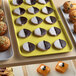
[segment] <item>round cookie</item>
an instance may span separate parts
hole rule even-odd
[[[27,18],[25,17],[18,17],[20,18],[16,19],[16,24],[21,25],[23,25],[27,23]]]
[[[51,45],[49,42],[45,41],[40,41],[42,42],[39,42],[37,46],[39,49],[44,51],[50,49]]]
[[[14,10],[13,11],[14,14],[19,15],[23,15],[25,13],[25,9],[20,7],[19,7]]]
[[[6,51],[10,46],[10,41],[8,37],[4,36],[0,36],[0,51],[3,52],[1,51]]]
[[[4,19],[4,12],[1,8],[0,11],[0,21]]]
[[[56,27],[53,27],[49,29],[49,34],[53,36],[56,36],[60,34],[61,33],[61,29],[60,29]]]
[[[36,16],[31,19],[31,23],[36,24],[36,25],[42,23],[43,20],[39,17]]]
[[[4,35],[5,34],[7,30],[7,27],[6,22],[5,24],[2,20],[0,23],[0,36]]]
[[[26,3],[30,5],[35,5],[37,1],[38,0],[25,0]]]
[[[27,52],[31,52],[35,50],[35,45],[33,43],[27,42],[23,44],[23,50]]]
[[[25,38],[30,36],[31,32],[31,31],[27,29],[23,29],[19,31],[21,32],[18,33],[18,35],[20,38]]]
[[[45,18],[45,21],[50,24],[54,24],[56,22],[56,18],[52,16],[49,16]]]
[[[28,7],[28,12],[31,14],[35,14],[39,12],[39,9],[36,7],[30,7],[29,9]]]
[[[62,49],[66,46],[66,42],[64,40],[60,39],[56,40],[54,43],[54,47],[58,49]]]
[[[46,7],[42,8],[42,13],[47,14],[49,14],[53,12],[53,9],[49,7],[45,6]]]
[[[12,0],[12,4],[15,5],[21,5],[23,2],[23,0]]]
[[[42,28],[38,28],[34,30],[34,35],[39,36],[40,36],[40,37],[45,35],[47,32],[45,29]]]
[[[39,0],[37,1],[41,4],[45,4],[49,2],[49,0]]]

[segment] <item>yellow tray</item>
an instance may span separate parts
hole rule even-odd
[[[26,57],[35,56],[45,55],[52,54],[63,53],[72,51],[73,47],[71,42],[69,38],[62,22],[56,9],[52,0],[49,1],[51,2],[48,2],[48,3],[44,5],[37,3],[34,5],[32,5],[40,9],[41,12],[41,10],[44,6],[48,6],[53,8],[54,10],[54,12],[48,15],[46,15],[40,12],[34,15],[32,15],[28,13],[27,12],[27,10],[30,6],[31,8],[31,5],[27,5],[25,2],[22,4],[18,6],[15,6],[11,4],[12,2],[12,0],[7,0],[9,1],[9,5],[12,18],[14,28],[15,32],[15,35],[17,40],[19,52],[21,55]],[[25,28],[31,30],[32,32],[36,29],[36,28],[41,27],[47,30],[47,31],[52,27],[55,26],[61,28],[61,32],[62,31],[60,35],[55,37],[51,36],[47,34],[45,36],[41,37],[37,37],[33,35],[33,33],[28,38],[22,39],[17,36],[17,34],[21,29]],[[40,50],[36,48],[33,52],[29,53],[26,52],[21,50],[21,46],[26,42],[31,42],[35,44],[36,46],[40,41],[44,40],[45,40],[51,43],[51,45],[52,45],[50,49],[46,51],[38,51]],[[14,15],[12,12],[13,10],[17,8],[18,7],[23,7],[26,11],[26,13],[23,15],[22,16],[26,17],[28,20],[28,21],[25,25],[21,26],[18,26],[14,23],[15,21],[19,16]],[[44,17],[45,18],[48,16],[55,16],[57,20],[58,21],[54,24],[53,25],[47,24],[44,22],[40,23],[42,24],[36,25],[30,24],[29,21],[32,17],[35,17],[33,16],[38,16],[42,18],[44,21]],[[60,50],[54,48],[53,45],[54,41],[58,40],[56,39],[61,39],[65,40],[67,45],[66,46],[64,49]]]

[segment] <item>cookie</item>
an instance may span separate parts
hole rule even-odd
[[[42,28],[38,28],[34,30],[34,35],[39,36],[40,36],[40,37],[45,35],[47,32],[45,29]]]
[[[27,29],[23,29],[19,31],[21,32],[18,33],[18,35],[20,38],[25,38],[30,36],[31,32],[31,31]]]
[[[57,72],[64,73],[66,72],[68,68],[68,64],[64,62],[60,61],[59,61],[56,66],[55,69]]]
[[[25,9],[20,7],[19,7],[14,10],[13,11],[14,14],[19,15],[23,15],[25,13]]]
[[[21,25],[23,25],[27,23],[27,18],[25,17],[18,17],[20,18],[16,19],[16,24]]]
[[[31,19],[31,23],[36,24],[36,25],[42,23],[43,20],[39,17],[36,16]]]
[[[27,42],[23,44],[23,50],[27,52],[31,52],[35,50],[35,45],[33,43]]]
[[[43,64],[39,64],[41,65],[37,68],[37,72],[43,76],[47,76],[50,71],[50,67],[47,66]]]
[[[37,1],[38,0],[25,0],[26,4],[33,5],[35,5]]]
[[[28,7],[28,12],[31,14],[35,14],[39,12],[39,9],[36,7],[30,7],[29,9]]]
[[[39,0],[37,1],[41,4],[45,4],[49,2],[49,0]]]
[[[50,24],[54,24],[56,22],[56,18],[52,16],[49,16],[45,18],[45,21]]]
[[[42,42],[39,42],[37,46],[39,49],[44,51],[50,49],[51,45],[49,42],[45,41],[40,41]]]
[[[0,36],[4,35],[7,31],[7,27],[6,22],[5,24],[2,20],[0,23]]]
[[[47,14],[49,14],[53,12],[53,9],[49,7],[45,6],[46,7],[42,8],[42,13]]]
[[[60,29],[56,27],[53,27],[49,29],[49,34],[53,36],[56,36],[60,34],[61,33],[61,29]]]
[[[66,42],[64,40],[60,39],[56,40],[54,43],[54,47],[58,49],[62,49],[66,46]]]
[[[0,21],[4,19],[4,12],[1,8],[0,11]]]
[[[12,3],[14,5],[21,5],[23,2],[23,0],[13,0]]]
[[[8,49],[9,49],[10,45],[10,41],[8,37],[4,36],[0,36],[0,52],[5,51]]]

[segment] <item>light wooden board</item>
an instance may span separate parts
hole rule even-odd
[[[50,67],[51,68],[51,72],[47,75],[50,76],[76,76],[76,70],[72,61],[63,61],[69,64],[69,68],[68,69],[64,74],[60,73],[55,70],[55,65],[56,67],[57,62],[46,63],[42,63]],[[27,76],[40,76],[42,75],[38,74],[36,70],[37,68],[40,64],[35,64],[33,65],[28,65],[25,67],[27,72]]]
[[[59,11],[59,15],[60,15],[63,21],[68,33],[70,38],[71,39],[74,46],[74,48],[72,52],[64,54],[48,55],[46,56],[32,57],[28,58],[24,57],[22,57],[19,53],[17,45],[15,36],[14,35],[14,29],[13,29],[10,15],[9,11],[9,7],[7,3],[7,0],[3,0],[5,1],[5,6],[7,14],[8,20],[10,27],[9,27],[11,31],[10,34],[11,32],[11,38],[13,45],[14,50],[14,54],[13,58],[12,58],[7,61],[0,62],[0,67],[11,66],[25,65],[29,64],[40,63],[44,62],[42,63],[46,62],[50,62],[55,61],[62,60],[75,59],[76,57],[76,51],[75,47],[76,47],[74,44],[73,40],[70,33],[69,32],[67,27],[66,26],[67,26],[64,20],[64,19],[61,14],[59,10],[57,11]],[[64,2],[68,0],[53,0],[55,5],[57,9],[62,5],[63,5]],[[72,1],[76,1],[76,0],[69,0]]]

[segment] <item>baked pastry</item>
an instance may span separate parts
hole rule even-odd
[[[50,1],[48,0],[39,0],[37,1],[41,4],[46,4]]]
[[[34,30],[34,35],[41,37],[45,35],[47,32],[45,29],[41,28],[38,28]]]
[[[23,29],[19,31],[18,36],[21,38],[26,38],[30,36],[31,32],[31,31],[27,29]]]
[[[2,20],[0,23],[0,36],[4,35],[7,31],[7,27],[6,22],[5,24]]]
[[[10,41],[8,37],[4,36],[0,36],[0,52],[5,51],[10,47]]]
[[[58,49],[62,49],[66,46],[66,42],[64,40],[60,39],[56,40],[54,43],[54,47]]]
[[[33,5],[35,5],[37,1],[38,0],[25,0],[26,4]]]
[[[24,8],[19,7],[13,10],[14,15],[15,14],[18,15],[22,15],[26,12]]]
[[[68,13],[73,10],[76,9],[76,5],[75,5],[70,1],[68,1],[63,4],[64,8],[64,10],[67,14]]]
[[[35,50],[35,45],[33,43],[27,42],[23,44],[23,50],[27,52],[31,52]]]
[[[39,9],[37,7],[33,7],[33,6],[29,8],[28,7],[28,12],[31,14],[35,14],[39,12]]]
[[[27,18],[25,17],[20,17],[16,19],[16,24],[19,25],[23,25],[27,23]]]
[[[61,73],[62,73],[66,72],[68,68],[68,64],[61,61],[59,61],[56,66],[55,68],[56,70],[57,71]]]
[[[49,49],[50,49],[51,45],[48,41],[42,41],[38,43],[37,46],[40,50],[45,51]]]
[[[47,14],[49,14],[53,12],[53,9],[50,7],[46,6],[42,8],[42,13]]]
[[[45,21],[49,24],[54,24],[56,22],[56,18],[52,16],[49,16],[45,18]]]
[[[69,15],[70,19],[72,22],[76,22],[76,10],[74,10],[70,12]]]
[[[76,34],[76,21],[74,24],[74,31]]]
[[[0,68],[0,76],[13,76],[13,69],[11,68]]]
[[[4,12],[1,8],[0,11],[0,21],[4,19]]]
[[[56,27],[51,27],[49,30],[49,34],[53,36],[56,36],[60,34],[61,33],[61,29]]]
[[[36,16],[31,19],[31,23],[35,24],[36,25],[40,24],[40,22],[41,24],[43,20],[39,17]]]
[[[23,2],[23,0],[12,0],[12,4],[15,5],[21,5]]]
[[[43,76],[47,76],[49,74],[50,70],[51,69],[47,66],[43,64],[42,64],[37,68],[37,72]]]

